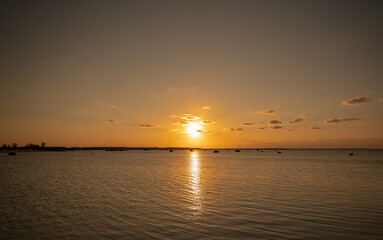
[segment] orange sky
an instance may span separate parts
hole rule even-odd
[[[20,3],[4,2],[0,11],[3,36],[0,41],[1,52],[0,85],[0,142],[8,144],[15,142],[21,144],[46,142],[50,146],[205,147],[256,147],[325,148],[359,147],[383,148],[383,87],[382,74],[383,52],[382,3],[371,1],[276,1],[272,3],[268,1],[138,1],[90,2],[72,1],[37,3]]]

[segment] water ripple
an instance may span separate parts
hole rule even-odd
[[[383,151],[366,151],[355,152],[355,157],[351,159],[340,151],[284,151],[283,155],[270,151],[259,152],[253,151],[237,153],[224,151],[219,154],[203,151],[176,151],[172,153],[162,151],[96,152],[92,155],[86,152],[42,153],[21,153],[12,159],[5,155],[0,155],[0,210],[0,239],[102,239],[106,238],[127,239],[250,239],[254,238],[267,239],[381,239],[383,235]]]

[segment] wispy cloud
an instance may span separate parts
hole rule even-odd
[[[194,131],[196,131],[203,134],[213,134],[213,133],[207,130],[203,129],[204,128],[209,128],[208,124],[209,125],[215,124],[216,122],[212,120],[204,119],[200,117],[193,114],[187,113],[186,114],[172,115],[168,116],[171,118],[177,118],[178,121],[173,124],[179,127],[177,128],[186,128],[186,131],[180,132],[182,131],[177,130],[173,133],[188,134],[190,134],[190,130],[187,130],[189,126],[199,128]]]
[[[224,131],[234,132],[237,131],[243,131],[243,129],[241,128],[225,128]]]
[[[173,124],[183,126],[185,126],[189,124],[189,122],[187,121],[179,121]]]
[[[280,105],[276,105],[274,108],[278,109],[282,107]]]
[[[271,120],[267,123],[272,124],[283,124],[283,122],[279,120]]]
[[[242,126],[249,126],[260,125],[264,124],[264,122],[260,121],[258,122],[246,122],[239,124]]]
[[[291,121],[283,121],[276,119],[268,121],[268,124],[272,125],[281,124],[294,124],[299,123],[307,120],[303,119],[304,118],[297,118]]]
[[[256,114],[267,115],[274,115],[275,113],[275,111],[270,109],[263,109],[265,110],[260,110],[255,112]]]
[[[201,108],[204,110],[210,110],[211,108],[211,106],[205,106]]]
[[[214,124],[215,122],[216,121],[208,120],[201,120],[200,123],[206,125]]]
[[[196,130],[197,132],[205,134],[211,134],[211,132],[206,130],[201,130],[203,129],[199,130]]]
[[[177,125],[187,125],[191,122],[198,122],[204,125],[216,124],[214,123],[216,122],[212,120],[202,119],[201,117],[191,114],[183,114],[179,115],[171,115],[168,117],[173,118],[178,118],[181,120],[175,123]]]
[[[202,118],[191,114],[182,114],[184,115],[180,116],[180,120],[181,119],[189,121],[194,121],[199,120]]]
[[[309,114],[303,114],[298,117],[304,118],[308,118],[313,116]]]
[[[315,130],[320,130],[321,128],[313,126],[314,127],[312,127],[308,129]]]
[[[326,120],[325,119],[324,123],[339,123],[350,122],[363,120],[359,118],[330,118]]]
[[[288,124],[293,124],[305,121],[305,120],[301,118],[297,118],[297,119],[292,120],[294,121],[289,121]]]
[[[342,105],[352,105],[350,106],[359,105],[365,103],[373,102],[373,99],[371,98],[366,97],[362,96],[358,97],[356,97],[346,100],[342,102]]]
[[[277,130],[275,129],[280,129],[284,127],[280,126],[276,125],[278,126],[270,126],[269,128],[274,129]]]
[[[159,126],[158,125],[146,124],[140,124],[139,127],[144,128],[158,128]]]
[[[121,122],[118,120],[107,120],[103,122],[106,123],[117,124]]]

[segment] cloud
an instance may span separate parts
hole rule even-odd
[[[179,121],[175,123],[175,125],[179,125],[184,126],[188,125],[190,123],[187,121]]]
[[[349,122],[363,120],[359,118],[329,118],[329,119],[324,121],[324,123],[338,123]]]
[[[209,106],[205,106],[201,108],[204,110],[210,110],[212,108]]]
[[[258,122],[246,122],[239,124],[242,126],[246,126],[261,125],[265,123],[261,121],[260,121]]]
[[[284,123],[278,120],[271,120],[267,123],[272,124],[281,124]]]
[[[201,120],[200,123],[206,125],[214,124],[215,122],[216,121],[208,120]]]
[[[269,115],[274,115],[275,113],[275,111],[270,109],[265,109],[263,110],[262,110],[255,112],[256,114]]]
[[[274,125],[277,124],[293,124],[305,121],[305,119],[301,118],[297,118],[291,121],[282,121],[275,119],[276,120],[271,120],[267,123],[270,124]]]
[[[359,105],[364,103],[373,102],[373,99],[371,98],[369,98],[362,96],[358,97],[356,97],[346,100],[342,102],[342,105]]]
[[[379,102],[383,102],[383,98],[379,98],[378,100]]]
[[[316,127],[312,127],[309,129],[314,130],[320,130],[322,128]]]
[[[299,103],[300,101],[300,99],[296,99],[295,102]]]
[[[303,121],[305,120],[301,118],[297,118],[297,119],[292,120],[294,121],[290,121],[287,123],[291,124],[298,123]]]
[[[278,109],[282,107],[280,105],[276,105],[275,108]]]
[[[243,131],[243,129],[241,128],[225,128],[224,131],[228,131],[232,132],[237,131]]]
[[[196,116],[192,114],[183,114],[181,115],[169,115],[170,118],[178,118],[182,120],[189,121],[194,121],[202,119],[201,117]]]
[[[259,128],[253,128],[256,130],[264,130],[268,127],[261,127]]]
[[[121,122],[118,120],[107,120],[103,122],[106,123],[110,123],[117,124]]]
[[[206,133],[213,134],[209,131],[201,129],[205,127],[208,128],[207,124],[208,125],[211,125],[216,123],[215,121],[206,119],[202,119],[202,118],[192,114],[187,113],[187,114],[174,115],[170,115],[169,117],[174,118],[178,118],[178,121],[173,124],[180,127],[186,127],[191,125],[194,126],[198,126],[199,130],[198,128],[196,131],[201,133],[208,134]],[[186,133],[188,132],[183,132]]]
[[[179,87],[172,87],[168,88],[168,91],[171,92],[179,91],[184,90],[188,90],[186,91],[190,90],[193,91],[198,90],[198,88],[194,86],[192,87],[181,88]]]
[[[140,124],[139,127],[144,128],[158,128],[158,126],[157,125],[145,124]]]
[[[268,128],[275,129],[280,129],[284,127],[281,126],[272,126]]]
[[[201,117],[195,116],[191,114],[182,114],[184,115],[180,116],[180,119],[191,121],[193,121],[201,119]]]
[[[309,114],[303,114],[298,117],[304,118],[308,118],[313,116]]]
[[[212,132],[204,130],[200,129],[202,130],[196,130],[197,132],[205,134],[209,134]]]

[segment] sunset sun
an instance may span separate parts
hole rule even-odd
[[[186,133],[188,133],[190,137],[195,138],[196,138],[200,137],[202,130],[202,125],[198,123],[197,123],[192,122],[187,125]]]

